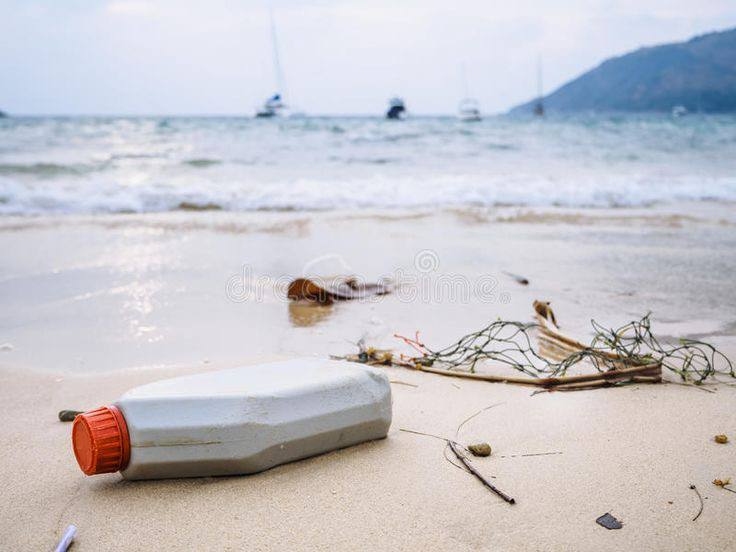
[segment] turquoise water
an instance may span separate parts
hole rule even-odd
[[[592,207],[640,206],[679,201],[736,201],[736,117],[692,115],[676,119],[665,115],[548,117],[542,120],[492,116],[479,123],[463,123],[451,118],[416,118],[398,123],[375,118],[317,118],[258,120],[245,118],[139,117],[12,118],[0,120],[0,214],[159,212],[183,209],[262,210],[325,210],[347,208],[402,208],[475,205],[508,205]]]

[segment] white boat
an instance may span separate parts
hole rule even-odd
[[[482,119],[478,102],[474,99],[470,98],[465,98],[460,102],[458,110],[458,119],[464,122],[474,122],[481,121]]]

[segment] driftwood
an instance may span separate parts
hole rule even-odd
[[[519,384],[561,390],[568,390],[600,387],[629,382],[648,383],[656,383],[661,381],[661,366],[658,362],[652,364],[583,375],[540,378],[504,376],[443,369],[424,366],[418,364],[413,366],[403,365],[425,372],[447,376],[491,382]]]

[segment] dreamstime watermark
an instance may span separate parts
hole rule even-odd
[[[379,278],[377,282],[400,301],[407,303],[446,303],[467,304],[474,302],[508,304],[511,300],[511,293],[502,289],[498,278],[491,274],[482,274],[473,278],[462,274],[441,271],[441,259],[435,250],[425,249],[416,252],[411,270],[400,268]],[[256,275],[250,265],[243,265],[240,272],[231,276],[227,281],[225,293],[229,300],[238,303],[253,302],[258,303],[288,301],[287,292],[288,286],[296,278],[292,275],[283,275],[276,278],[262,275]],[[355,301],[370,302],[380,300],[381,295],[359,292],[377,281],[370,282],[356,274],[349,274],[349,284],[345,275],[330,277],[308,275],[308,279],[327,292],[338,290],[346,291],[346,285],[359,296]]]

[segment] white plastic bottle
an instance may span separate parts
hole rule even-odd
[[[76,416],[72,432],[73,448],[80,467],[88,475],[120,471],[125,479],[146,479],[227,475],[254,473],[285,463],[386,436],[391,422],[391,391],[387,376],[380,370],[352,363],[307,358],[265,364],[163,380],[132,389],[113,404]]]

